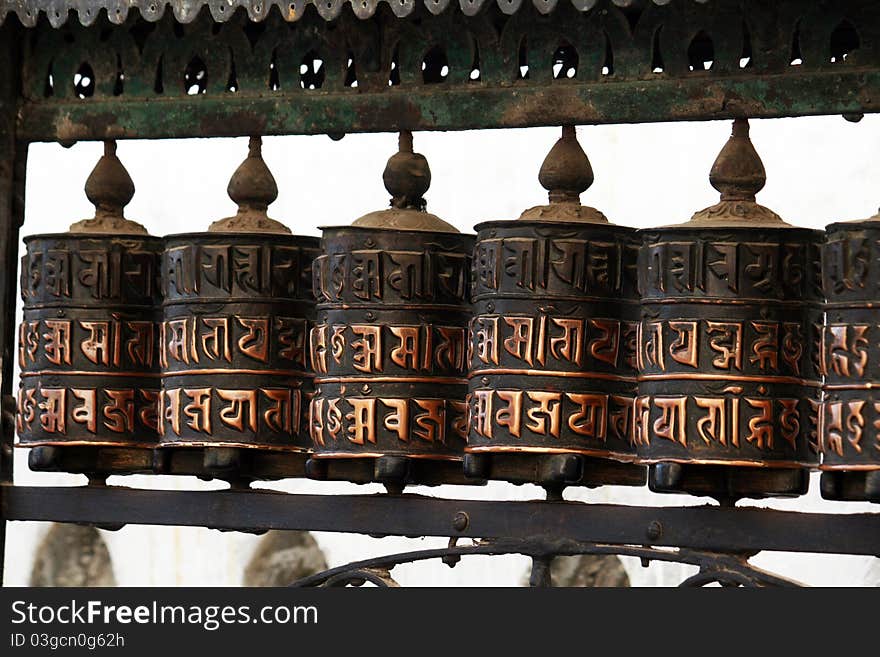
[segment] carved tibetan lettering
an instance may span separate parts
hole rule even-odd
[[[724,295],[738,292],[737,243],[713,243],[708,246],[708,254],[706,262],[707,271],[714,275],[707,277],[707,293],[711,295]]]
[[[698,321],[669,321],[669,328],[676,333],[676,337],[669,347],[669,353],[672,359],[679,363],[695,368],[698,368],[698,349],[699,345],[697,332],[698,328]]]
[[[495,421],[499,427],[506,427],[511,435],[518,438],[521,436],[522,405],[523,399],[523,392],[515,390],[498,390],[496,393],[500,401],[504,402],[506,406],[498,408],[495,414]]]
[[[55,365],[67,364],[71,363],[70,341],[71,329],[71,324],[70,320],[48,320],[43,320],[47,330],[42,336],[45,341],[44,348],[47,360]]]
[[[327,434],[336,442],[339,438],[339,434],[342,428],[343,415],[339,405],[343,400],[339,398],[329,398],[327,401],[327,417],[326,426]]]
[[[390,326],[389,329],[398,342],[390,351],[390,358],[395,364],[404,369],[418,370],[420,362],[419,353],[419,343],[420,327],[414,326]]]
[[[90,289],[92,297],[96,299],[115,298],[119,297],[119,281],[118,277],[120,253],[109,253],[105,250],[81,250],[78,255],[81,261],[87,265],[79,270],[79,280],[82,285]]]
[[[279,347],[278,354],[279,358],[293,362],[304,368],[306,367],[306,352],[305,347],[306,325],[305,321],[284,317],[277,317],[275,320],[276,336]]]
[[[143,403],[139,410],[139,419],[144,426],[155,431],[158,429],[159,403],[159,399],[160,395],[159,391],[142,389],[139,391],[143,401]]]
[[[577,411],[568,417],[568,426],[573,432],[579,435],[604,441],[606,437],[608,402],[608,395],[598,394],[583,394],[567,393],[566,397],[577,405]]]
[[[769,399],[757,399],[745,398],[745,400],[752,408],[759,409],[760,413],[752,417],[748,422],[749,434],[746,438],[746,441],[754,444],[758,449],[762,449],[766,448],[772,450],[774,442],[774,430],[772,422],[772,416],[773,400]]]
[[[722,397],[695,397],[694,401],[698,408],[706,409],[707,413],[697,421],[696,427],[698,434],[707,445],[711,445],[713,441],[726,446],[728,441],[726,415],[726,400]]]
[[[165,435],[165,427],[166,423],[170,423],[171,428],[176,435],[180,436],[180,387],[173,389],[167,389],[160,392],[160,406],[163,410],[160,414],[160,422],[159,429],[160,435]],[[164,408],[164,402],[167,398],[168,406]]]
[[[617,440],[626,441],[632,444],[635,440],[634,431],[634,421],[635,399],[631,397],[615,395],[611,395],[608,419],[608,424],[611,431],[611,435]]]
[[[592,357],[615,367],[617,363],[620,341],[621,324],[618,320],[596,319],[590,319],[589,326],[599,334],[589,341],[589,350]]]
[[[219,416],[222,423],[240,432],[246,428],[252,432],[257,432],[257,418],[258,414],[256,390],[235,390],[217,389],[217,394],[220,399],[230,403],[220,409]],[[208,424],[206,432],[210,433],[210,424]],[[209,409],[204,413],[209,414]]]
[[[247,332],[238,339],[238,346],[242,353],[260,362],[267,362],[269,350],[269,318],[248,318],[236,317],[237,321]]]
[[[797,449],[797,439],[800,433],[800,416],[797,399],[779,399],[778,401],[782,408],[780,416],[780,426],[782,438],[789,444],[792,450]]]
[[[212,245],[206,244],[200,246],[199,253],[201,260],[198,265],[198,269],[201,274],[201,278],[216,289],[228,293],[232,292],[232,257],[230,245],[226,244]],[[194,280],[195,286],[194,291],[198,293],[200,288],[198,275]]]
[[[476,251],[474,265],[476,282],[474,283],[491,290],[498,289],[498,280],[500,259],[499,254],[502,240],[498,239],[490,239],[479,241]]]
[[[310,349],[312,369],[317,374],[325,374],[328,372],[327,363],[327,326],[322,324],[312,328],[310,332]]]
[[[779,327],[777,323],[759,322],[752,321],[751,325],[758,334],[758,336],[753,342],[751,351],[750,362],[757,365],[761,370],[774,369],[778,368],[778,361],[779,341],[778,337]]]
[[[45,401],[39,403],[39,407],[43,412],[40,416],[40,422],[43,429],[46,433],[55,433],[66,434],[66,389],[62,388],[44,388],[40,391]]]
[[[352,263],[351,268],[351,277],[352,293],[358,298],[366,301],[374,298],[382,299],[382,252],[373,250],[352,251],[351,256]]]
[[[862,452],[861,442],[863,435],[865,424],[863,413],[865,401],[858,400],[846,402],[834,402],[827,404],[829,414],[827,426],[828,445],[839,456],[844,456],[844,449],[845,441],[858,453]]]
[[[133,364],[148,368],[152,367],[155,347],[155,326],[153,322],[145,321],[129,321],[124,325],[132,332],[132,336],[126,340],[126,351],[130,360]]]
[[[579,366],[581,363],[584,326],[584,320],[575,319],[551,318],[551,323],[561,329],[561,333],[555,336],[551,336],[549,342],[551,355],[558,360],[565,360]]]
[[[345,339],[345,332],[347,327],[344,325],[334,325],[330,327],[331,331],[330,340],[330,353],[337,365],[342,363],[344,357],[346,340]]]
[[[263,417],[266,425],[271,431],[285,434],[299,431],[299,391],[292,391],[288,389],[264,389],[260,392],[272,403],[264,412]],[[296,403],[294,408],[293,402],[295,397]],[[296,421],[292,420],[295,413]]]
[[[538,404],[528,409],[526,414],[529,421],[525,426],[528,430],[541,435],[550,435],[556,438],[560,436],[561,412],[561,393],[528,391],[527,395],[529,400]]]
[[[437,365],[441,370],[446,369],[455,372],[463,372],[465,365],[465,352],[466,330],[460,327],[445,327],[441,326],[437,328],[437,332],[441,338],[435,350],[435,356]]]
[[[35,397],[35,389],[27,388],[20,388],[18,392],[18,401],[16,417],[16,426],[17,430],[20,434],[31,428],[32,424],[36,417],[36,410],[38,406]]]
[[[230,363],[232,362],[232,356],[230,342],[229,317],[210,318],[206,317],[201,319],[202,324],[210,331],[204,332],[200,335],[202,350],[207,357],[212,360],[218,360],[223,359]]]
[[[369,325],[351,325],[352,332],[361,339],[353,340],[351,344],[353,352],[353,367],[359,371],[366,373],[383,372],[382,352],[381,327]]]
[[[97,398],[97,389],[71,389],[71,394],[83,403],[73,407],[71,415],[72,419],[76,422],[85,425],[87,430],[91,433],[96,433],[97,427],[96,402]]]
[[[493,419],[492,406],[493,390],[474,390],[472,393],[474,401],[474,409],[472,414],[472,418],[474,429],[480,436],[487,438],[492,438]]]
[[[503,272],[512,279],[516,287],[524,289],[533,290],[537,287],[546,287],[546,278],[544,266],[544,260],[546,256],[546,245],[544,241],[530,238],[509,238],[504,240]]]
[[[430,260],[424,252],[397,251],[388,253],[388,258],[393,265],[388,273],[388,282],[391,288],[397,291],[402,299],[408,300],[428,296],[428,285],[427,280],[433,273],[425,270],[426,263],[430,268]]]
[[[186,425],[195,431],[205,433],[210,435],[212,433],[211,412],[211,406],[212,392],[211,388],[199,388],[197,389],[183,389],[183,393],[190,398],[191,401],[183,407],[183,414],[187,418]]]
[[[499,316],[479,316],[474,319],[474,323],[477,328],[474,333],[476,346],[476,356],[484,364],[499,364],[498,333]]]
[[[27,368],[27,362],[34,363],[36,360],[36,354],[39,348],[40,338],[39,329],[40,321],[23,321],[20,326],[19,333],[19,364],[22,369]]]
[[[70,284],[71,280],[70,255],[66,250],[59,250],[49,249],[45,255],[44,279],[45,283],[45,288],[52,296],[59,297],[70,297]]]
[[[634,419],[635,423],[634,432],[634,440],[636,445],[650,445],[650,421],[651,399],[649,396],[641,396],[636,398],[634,405]]]
[[[104,391],[108,399],[108,403],[104,405],[103,410],[104,420],[103,425],[111,431],[119,433],[132,432],[134,425],[134,390],[129,389],[125,390],[108,390]]]
[[[268,272],[264,271],[269,259],[264,250],[268,250],[267,247],[256,245],[241,245],[232,247],[232,272],[233,280],[244,294],[263,294],[264,286],[268,281]]]
[[[804,353],[803,334],[802,327],[800,323],[784,322],[783,327],[782,354],[783,360],[789,367],[794,374],[800,374],[800,361]]]
[[[466,402],[454,400],[449,400],[448,403],[452,416],[451,427],[454,435],[463,441],[467,442],[468,426],[468,406]]]
[[[654,366],[665,372],[665,367],[663,339],[663,323],[658,321],[648,323],[645,330],[644,355],[643,359],[645,366]]]
[[[405,442],[409,442],[409,430],[410,426],[409,417],[409,405],[407,399],[397,399],[383,398],[379,400],[392,411],[384,416],[383,423],[384,428],[395,433],[400,441]]]
[[[166,322],[168,335],[167,346],[167,355],[171,358],[188,365],[190,361],[189,349],[188,330],[189,324],[187,319],[179,319]]]
[[[713,365],[721,369],[729,370],[732,362],[734,369],[742,370],[742,341],[743,327],[741,322],[721,322],[707,321],[708,346],[719,355],[712,360]]]
[[[352,397],[347,400],[352,407],[352,412],[345,416],[346,420],[350,422],[347,430],[349,441],[355,444],[363,445],[367,442],[372,443],[376,443],[375,426],[375,417],[376,399],[372,398],[362,398]]]
[[[321,446],[325,445],[323,430],[323,413],[324,399],[316,396],[310,401],[309,416],[309,428],[310,436],[314,444]]]
[[[575,289],[583,291],[587,289],[586,283],[587,279],[587,262],[586,252],[588,243],[584,240],[566,239],[558,239],[551,242],[553,250],[559,252],[559,256],[551,259],[550,263],[556,276],[563,282]]]
[[[652,402],[661,411],[661,415],[655,421],[653,425],[653,433],[658,437],[667,439],[681,444],[686,447],[686,431],[687,413],[686,409],[687,397],[673,397],[667,398],[655,397]]]
[[[438,442],[445,445],[446,438],[445,433],[446,419],[446,403],[444,399],[413,399],[414,404],[424,412],[415,415],[414,420],[417,428],[413,430],[414,435],[427,442]]]

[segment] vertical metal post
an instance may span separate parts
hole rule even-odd
[[[14,404],[12,393],[15,313],[17,284],[17,254],[19,230],[23,220],[25,175],[27,151],[27,143],[16,143],[15,130],[17,106],[20,93],[20,28],[16,21],[8,20],[0,29],[0,484],[11,484],[13,476]],[[3,582],[6,524],[5,517],[0,517],[0,586]],[[0,486],[0,516],[4,507],[2,496],[4,491]]]

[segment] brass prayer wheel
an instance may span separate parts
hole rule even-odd
[[[880,501],[880,396],[875,392],[880,386],[880,345],[876,315],[880,302],[879,277],[874,265],[880,258],[880,213],[866,220],[835,223],[828,226],[823,247],[823,285],[826,302],[826,314],[821,350],[825,380],[821,420],[822,474],[821,493],[828,499]]]
[[[461,460],[466,437],[465,425],[467,300],[473,239],[426,210],[423,196],[430,184],[430,171],[426,158],[413,151],[411,133],[402,132],[399,151],[389,159],[382,178],[392,198],[391,208],[365,215],[349,226],[323,228],[322,254],[314,262],[314,287],[319,315],[310,337],[311,362],[315,373],[316,394],[310,406],[310,427],[314,454],[309,469],[312,477],[382,482],[396,490],[408,483],[440,483],[461,476]]]
[[[736,120],[731,137],[713,164],[710,181],[722,196],[718,204],[698,213],[686,224],[644,231],[639,260],[639,285],[643,302],[639,346],[639,397],[636,404],[636,437],[640,461],[651,465],[648,482],[652,490],[709,495],[729,502],[741,497],[804,494],[808,485],[808,468],[818,465],[817,436],[820,366],[817,358],[818,330],[821,324],[819,261],[820,232],[792,227],[754,199],[767,180],[763,165],[749,138],[748,121]]]
[[[25,238],[26,252],[22,259],[21,284],[24,317],[19,329],[18,362],[22,372],[15,416],[20,447],[34,447],[28,461],[35,470],[72,470],[94,475],[150,469],[153,454],[147,451],[139,458],[121,458],[124,465],[99,462],[99,447],[112,456],[136,450],[150,450],[157,445],[157,401],[159,393],[156,317],[160,296],[158,277],[162,239],[148,235],[145,227],[124,217],[123,210],[135,193],[133,182],[117,157],[115,142],[107,141],[105,151],[86,182],[85,193],[96,208],[95,217],[74,223],[68,233],[36,235]]]
[[[314,302],[311,291],[311,264],[320,246],[316,237],[294,236],[286,226],[267,216],[267,207],[277,196],[276,182],[262,158],[260,137],[251,137],[248,156],[229,180],[228,195],[239,207],[236,215],[212,223],[208,232],[167,236],[162,261],[164,299],[158,351],[162,372],[159,420],[162,447],[203,449],[203,466],[214,475],[225,470],[245,478],[264,478],[253,451],[305,453],[308,448],[307,422],[304,416],[312,389],[306,348],[309,325],[314,317]],[[297,474],[288,468],[285,475]]]
[[[526,210],[518,220],[485,222],[477,225],[469,349],[469,432],[465,470],[471,476],[542,484],[550,491],[572,483],[592,486],[604,484],[644,485],[645,468],[631,464],[635,457],[633,412],[637,383],[636,355],[639,310],[635,272],[638,246],[633,229],[612,225],[600,211],[580,204],[580,195],[593,184],[593,171],[572,126],[566,126],[541,167],[539,180],[549,193],[549,204]]]

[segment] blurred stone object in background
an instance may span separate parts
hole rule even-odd
[[[31,574],[29,585],[36,587],[111,587],[116,585],[110,554],[106,545],[98,530],[93,527],[53,523],[38,548]]]
[[[288,586],[295,581],[327,569],[327,563],[323,553],[315,540],[309,532],[299,531],[270,531],[261,538],[253,555],[244,570],[243,585],[250,587]]]

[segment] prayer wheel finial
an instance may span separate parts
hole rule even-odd
[[[689,223],[694,224],[709,224],[713,226],[789,226],[778,214],[756,202],[756,194],[763,189],[766,183],[766,173],[762,162],[749,137],[749,119],[736,119],[733,124],[733,128],[731,136],[715,160],[710,173],[710,184],[721,193],[720,203],[695,213]]]
[[[542,164],[538,177],[540,184],[548,191],[549,205],[533,207],[526,210],[519,219],[528,220],[566,221],[590,223],[608,223],[608,219],[600,212],[594,208],[580,205],[580,195],[594,183],[594,175],[589,159],[577,139],[574,125],[564,125],[560,138],[551,149]]]
[[[387,191],[391,194],[390,209],[369,213],[352,222],[354,226],[388,229],[415,230],[455,233],[459,232],[456,228],[433,214],[427,212],[424,196],[430,186],[431,174],[427,159],[421,154],[413,152],[413,137],[411,131],[400,131],[398,152],[390,157],[383,172],[383,181]]]
[[[84,189],[89,200],[95,207],[95,218],[82,220],[71,225],[70,233],[121,234],[147,234],[147,230],[140,224],[124,218],[124,208],[133,198],[135,187],[130,175],[116,155],[116,141],[107,139],[104,143],[104,154],[99,160],[86,181]]]
[[[269,218],[267,212],[268,206],[277,199],[278,189],[274,177],[262,158],[261,147],[262,142],[260,136],[251,136],[249,142],[249,150],[247,158],[242,162],[233,174],[227,188],[228,196],[239,206],[236,215],[216,221],[209,226],[209,232],[260,233],[277,233],[290,234],[291,230],[276,220]]]

